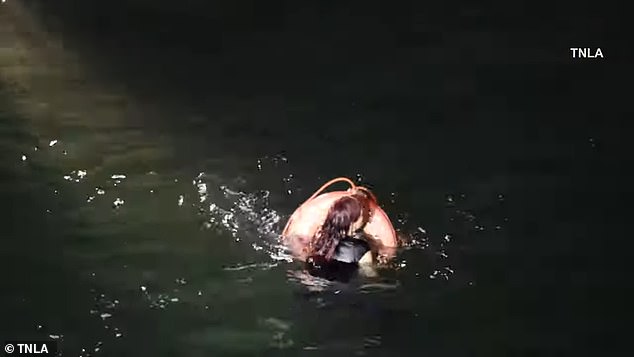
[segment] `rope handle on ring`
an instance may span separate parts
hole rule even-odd
[[[306,204],[318,196],[327,188],[331,185],[338,182],[346,182],[351,186],[348,190],[358,190],[362,191],[369,196],[369,197],[374,203],[378,203],[376,196],[367,188],[362,186],[357,186],[353,181],[346,177],[338,177],[333,179],[332,179],[327,182],[321,186],[318,190],[314,192],[312,196],[305,201],[302,205]],[[289,220],[286,225],[283,231],[282,235],[285,236],[288,228],[290,226],[291,220]]]
[[[333,179],[332,179],[327,182],[318,189],[309,199],[305,201],[305,203],[310,201],[319,195],[328,187],[333,184],[337,182],[347,182],[351,186],[350,189],[353,190],[358,190],[362,191],[368,195],[375,203],[377,203],[377,199],[375,195],[367,188],[362,186],[357,186],[353,181],[348,178],[344,177],[338,177]]]

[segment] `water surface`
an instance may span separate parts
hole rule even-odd
[[[593,354],[608,334],[605,322],[611,312],[598,298],[621,287],[607,272],[620,268],[607,254],[612,237],[623,235],[630,175],[624,168],[631,162],[624,134],[630,127],[619,103],[626,96],[612,88],[625,80],[622,62],[574,63],[567,50],[573,40],[601,43],[605,22],[582,11],[567,14],[590,24],[582,31],[556,15],[538,26],[501,8],[461,7],[458,15],[440,8],[346,7],[327,3],[306,7],[277,2],[265,7],[244,2],[207,8],[192,0],[179,5],[133,1],[86,6],[76,2],[3,2],[0,14],[0,195],[2,204],[0,334],[12,338],[58,339],[64,356],[186,355],[487,355]],[[411,243],[377,279],[359,280],[347,285],[325,283],[305,276],[276,240],[291,211],[327,179],[345,175],[373,188],[397,227]]]

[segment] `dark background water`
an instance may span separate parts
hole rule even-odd
[[[58,339],[64,355],[232,355],[237,354],[394,355],[592,355],[616,352],[617,320],[626,285],[626,253],[619,247],[626,238],[632,191],[629,94],[629,51],[617,10],[598,5],[517,3],[422,3],[246,1],[9,1],[0,5],[0,199],[2,203],[0,337]],[[292,210],[326,179],[344,174],[371,185],[400,230],[411,237],[413,246],[398,253],[399,269],[382,272],[379,283],[373,281],[315,291],[288,274],[299,267],[277,259],[276,235]],[[602,47],[604,59],[571,59],[569,47]]]

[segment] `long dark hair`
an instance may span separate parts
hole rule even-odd
[[[337,200],[330,209],[324,222],[312,240],[310,249],[309,256],[319,256],[331,261],[336,248],[340,241],[348,235],[352,224],[358,220],[362,213],[362,206],[358,199],[354,197],[348,196]]]

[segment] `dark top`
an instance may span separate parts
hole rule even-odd
[[[311,275],[321,277],[331,281],[336,280],[346,282],[356,273],[358,267],[358,263],[365,253],[370,252],[370,246],[366,241],[350,237],[346,237],[340,241],[335,250],[334,255],[332,260],[328,261],[322,256],[311,256],[307,261],[307,269]]]
[[[365,253],[367,253],[370,249],[369,244],[364,240],[347,237],[340,241],[335,250],[333,258],[338,261],[345,263],[358,263]]]

